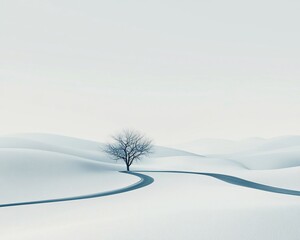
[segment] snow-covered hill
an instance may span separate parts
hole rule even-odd
[[[62,240],[87,239],[92,240],[101,239],[106,240],[123,239],[127,240],[146,239],[176,239],[203,240],[215,239],[276,240],[282,239],[297,240],[300,236],[298,225],[300,213],[299,196],[255,189],[256,184],[289,190],[300,191],[300,169],[298,137],[281,137],[274,139],[254,139],[243,142],[239,150],[236,142],[233,148],[219,143],[219,150],[223,147],[232,153],[205,156],[178,149],[155,146],[155,153],[132,166],[132,170],[181,171],[200,172],[208,175],[200,175],[171,172],[141,172],[154,180],[152,184],[132,191],[104,197],[63,202],[58,202],[10,207],[0,207],[0,239],[17,240],[57,239]],[[123,163],[113,161],[102,152],[103,144],[93,141],[48,134],[20,134],[0,137],[0,204],[78,196],[121,189],[141,181],[138,177],[118,172],[125,169]],[[213,177],[210,173],[222,175],[224,179]]]
[[[283,148],[296,146],[300,146],[300,136],[281,136],[277,137],[268,139],[260,138],[251,138],[240,140],[215,139],[203,139],[174,146],[177,147],[175,148],[192,152],[198,154],[210,155],[215,154],[231,154],[235,153],[265,151]]]

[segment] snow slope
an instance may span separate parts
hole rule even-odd
[[[129,193],[85,201],[7,208],[0,209],[1,239],[17,239],[28,240],[41,239],[45,240],[56,239],[70,240],[79,239],[87,239],[91,240],[102,239],[108,240],[123,239],[128,240],[147,239],[180,239],[199,240],[221,239],[236,240],[240,239],[251,240],[255,239],[262,240],[279,240],[284,239],[295,240],[299,239],[300,233],[298,225],[300,210],[299,197],[277,195],[226,184],[204,176],[182,175],[170,175],[154,173],[149,175],[155,179],[155,184]]]
[[[127,240],[144,239],[155,239],[159,240],[170,239],[208,240],[215,239],[236,240],[240,239],[251,240],[255,239],[262,240],[298,240],[300,236],[299,224],[300,208],[299,196],[287,195],[263,191],[234,184],[206,175],[154,172],[142,172],[155,180],[153,184],[128,192],[97,198],[75,201],[0,208],[0,239],[11,240],[24,240],[51,239],[66,240],[83,239],[94,240],[102,239],[106,240],[123,239]],[[20,134],[0,138],[0,204],[21,201],[29,201],[89,194],[123,188],[139,181],[138,177],[118,172],[125,169],[122,162],[114,162],[101,152],[102,143],[49,134]],[[259,139],[252,147],[242,148],[233,154],[206,156],[196,154],[181,150],[156,146],[155,154],[133,165],[132,169],[137,171],[146,170],[185,171],[223,174],[270,186],[300,191],[300,163],[297,158],[299,151],[296,138],[285,137],[269,142]]]
[[[0,200],[1,204],[12,202],[25,201],[30,201],[43,199],[63,197],[105,191],[126,186],[137,181],[135,177],[117,173],[122,168],[116,165],[96,162],[69,155],[38,150],[24,149],[6,149],[0,149],[0,193],[1,191]]]

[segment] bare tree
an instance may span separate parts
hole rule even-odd
[[[130,171],[130,167],[133,162],[139,160],[143,157],[151,153],[152,147],[152,140],[148,139],[142,134],[137,131],[133,130],[123,130],[122,132],[116,135],[112,136],[114,142],[105,145],[104,150],[106,153],[110,155],[113,159],[118,160],[122,160],[126,163],[127,171]]]

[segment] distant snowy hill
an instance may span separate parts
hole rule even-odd
[[[260,138],[249,138],[241,140],[213,139],[215,138],[207,139],[202,139],[186,143],[180,144],[173,147],[180,149],[198,154],[210,155],[213,154],[231,154],[239,152],[263,151],[276,149],[295,146],[300,146],[300,136],[282,136],[268,139]]]
[[[180,145],[176,147],[199,154],[206,154],[207,156],[233,160],[242,164],[249,169],[276,169],[300,166],[300,136],[282,136],[269,139],[257,138],[251,138],[239,141],[220,139],[204,139]]]
[[[112,162],[108,156],[103,152],[104,144],[99,142],[87,140],[71,137],[52,134],[28,133],[26,134],[18,134],[5,136],[0,138],[0,148],[16,148],[31,149],[47,151],[61,153],[89,159],[90,160],[95,160],[105,162]],[[197,154],[192,153],[182,150],[159,146],[154,146],[153,153],[150,157],[159,157],[182,156],[196,156]]]
[[[192,152],[199,154],[205,154],[203,155],[212,154],[226,154],[241,151],[247,150],[256,146],[258,146],[266,140],[262,138],[251,138],[239,141],[223,139],[205,138],[207,139],[202,139],[173,146],[176,148]]]

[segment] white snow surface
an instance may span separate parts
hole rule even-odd
[[[81,239],[96,240],[134,239],[159,240],[171,239],[236,240],[240,239],[251,240],[283,240],[300,240],[300,230],[298,224],[300,220],[300,197],[269,192],[234,185],[208,176],[172,173],[143,172],[154,179],[153,183],[145,187],[128,192],[104,197],[82,200],[0,208],[0,240],[33,240],[38,239],[77,240]],[[126,169],[122,163],[113,161],[102,152],[103,144],[97,142],[50,134],[18,134],[0,137],[0,204],[77,196],[113,190],[126,187],[139,181],[138,177],[118,172]],[[188,152],[187,146],[181,150],[158,146],[154,147],[154,154],[132,165],[132,171],[149,170],[169,170],[224,174],[271,186],[300,191],[300,136],[290,136],[273,139],[252,139],[231,145],[229,141],[222,140],[224,145],[218,143],[218,151],[202,151],[203,145],[197,149],[193,143],[194,151]]]

